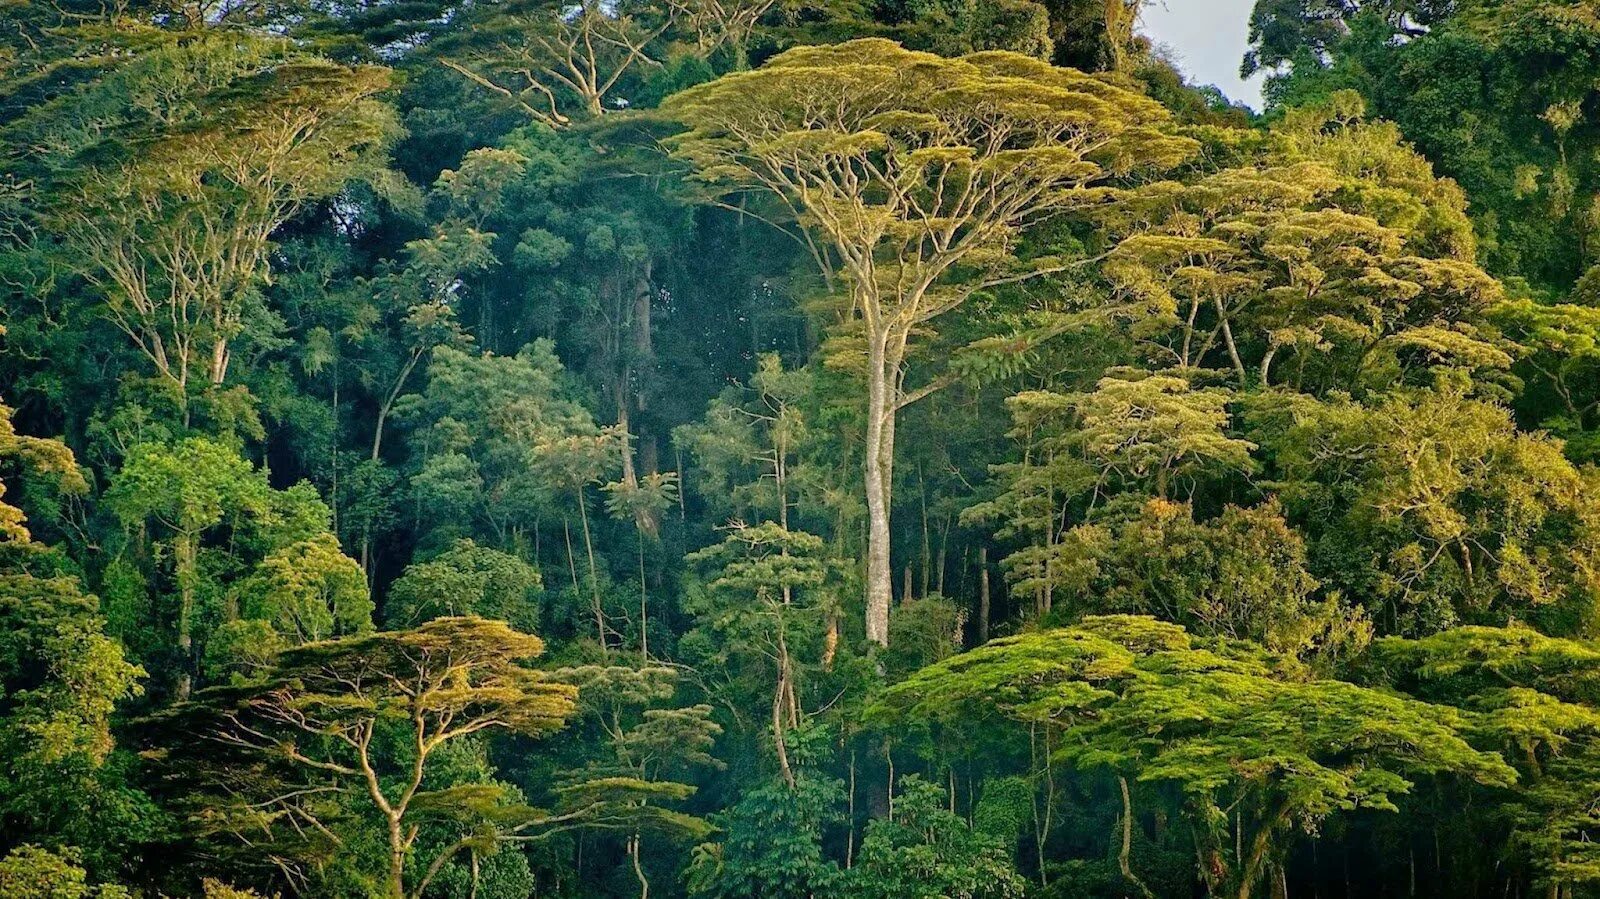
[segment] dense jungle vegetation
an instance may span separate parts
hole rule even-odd
[[[1244,70],[1269,73],[1260,115],[1187,81],[1139,29],[1142,0],[0,0],[0,897],[22,899],[146,897],[880,899],[1600,896],[1600,9],[1593,0],[1257,0]]]

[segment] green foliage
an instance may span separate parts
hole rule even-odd
[[[205,899],[260,899],[260,894],[247,890],[238,889],[216,880],[208,879],[202,882]]]
[[[1509,786],[1517,776],[1497,755],[1476,750],[1467,743],[1465,722],[1456,711],[1337,681],[1308,679],[1293,664],[1238,641],[1197,641],[1177,626],[1145,617],[1091,617],[1075,627],[1006,638],[929,668],[887,690],[871,714],[884,725],[918,721],[959,723],[963,716],[1000,714],[1027,723],[1060,727],[1066,732],[1055,754],[1060,762],[1087,769],[1106,768],[1144,782],[1170,784],[1181,792],[1214,877],[1247,894],[1286,828],[1310,827],[1338,813],[1364,809],[1396,811],[1395,800],[1410,790],[1416,777],[1449,774],[1492,785]],[[1238,852],[1229,852],[1227,808],[1249,819]]]
[[[87,883],[85,872],[75,864],[75,857],[70,854],[57,854],[36,846],[25,845],[12,851],[0,861],[0,889],[6,896],[18,899],[124,899],[133,895],[121,887],[110,884],[92,886]]]
[[[752,788],[717,821],[726,835],[723,842],[698,846],[688,874],[690,895],[698,897],[737,897],[757,895],[791,899],[798,899],[831,892],[844,876],[836,864],[823,855],[821,841],[825,829],[838,820],[839,782],[802,774],[791,787],[779,781]]]
[[[492,729],[535,737],[558,730],[573,713],[576,690],[519,664],[543,652],[543,642],[498,622],[460,617],[436,619],[412,630],[385,632],[308,644],[282,652],[266,675],[242,686],[207,690],[149,720],[145,726],[164,757],[184,760],[172,769],[184,799],[204,811],[204,830],[213,836],[272,840],[283,857],[297,864],[312,864],[345,842],[333,828],[387,832],[386,852],[377,859],[351,859],[375,888],[390,896],[420,897],[437,871],[459,851],[481,851],[543,822],[543,813],[517,802],[505,787],[493,784],[437,785],[428,779],[451,745]],[[457,838],[426,861],[407,884],[406,860],[416,846],[422,822],[438,822],[455,832]],[[391,737],[409,749],[393,755],[380,751]],[[299,789],[307,777],[324,779],[324,789]],[[198,746],[188,736],[197,732],[210,737]]]
[[[857,864],[849,873],[846,895],[865,897],[909,897],[964,899],[1023,896],[1024,882],[1011,867],[1010,847],[995,838],[974,830],[942,804],[946,798],[938,787],[912,775],[901,779],[892,817],[872,822],[866,830]]]
[[[177,692],[189,692],[193,668],[213,631],[225,627],[227,642],[235,644],[245,635],[236,624],[239,620],[268,620],[281,639],[296,644],[370,629],[372,605],[364,575],[328,535],[329,511],[309,484],[276,491],[266,476],[229,445],[194,436],[171,445],[141,444],[134,447],[106,490],[106,504],[127,528],[136,552],[144,556],[144,577],[148,587],[171,582],[175,603],[157,595],[132,599],[142,606],[137,619],[159,635],[148,641],[160,652],[176,652]],[[212,659],[221,670],[234,666],[224,649]],[[255,640],[249,653],[263,654],[264,644]],[[232,583],[245,564],[253,564],[250,572]],[[226,537],[225,549],[211,545]]]
[[[145,670],[127,660],[121,644],[105,635],[97,598],[84,592],[79,579],[60,572],[47,576],[29,570],[48,550],[32,540],[20,510],[0,503],[5,536],[0,564],[0,695],[0,810],[9,849],[26,840],[79,847],[69,860],[24,844],[0,864],[13,866],[9,873],[0,873],[0,886],[14,879],[5,894],[53,896],[124,895],[112,886],[95,892],[83,886],[83,872],[74,866],[85,857],[97,874],[118,868],[117,843],[144,838],[160,825],[160,814],[128,779],[127,757],[117,751],[111,723],[118,704],[141,695]],[[8,409],[0,409],[0,453],[20,459],[30,471],[64,478],[68,487],[86,487],[68,449],[58,442],[18,436],[11,429]]]
[[[531,631],[539,622],[539,597],[543,588],[539,571],[516,557],[462,539],[432,559],[411,565],[390,588],[386,614],[387,621],[396,626],[412,626],[434,618],[468,615],[505,620],[522,630]]]
[[[84,594],[74,578],[0,574],[0,623],[8,637],[0,644],[0,717],[0,815],[11,838],[79,846],[96,872],[117,870],[120,842],[146,838],[161,825],[161,815],[128,779],[128,758],[116,749],[111,720],[117,706],[142,694],[143,669],[126,660],[121,645],[104,634],[95,597]]]
[[[863,458],[864,492],[869,515],[866,629],[870,640],[887,646],[891,587],[888,563],[896,422],[901,408],[945,386],[943,379],[908,388],[904,375],[914,336],[985,288],[1029,280],[1060,268],[1060,259],[1019,257],[1014,251],[1019,232],[1033,220],[1104,197],[1098,184],[1112,178],[1176,165],[1194,149],[1192,141],[1170,133],[1168,116],[1159,104],[1111,82],[1003,50],[978,53],[952,60],[909,51],[888,40],[858,40],[835,46],[791,49],[756,71],[734,74],[671,96],[662,108],[688,130],[671,138],[671,149],[717,197],[751,193],[779,204],[773,214],[793,223],[831,289],[848,288],[850,304],[825,353],[829,365],[862,378],[866,424]]]
[[[1369,408],[1342,398],[1285,414],[1277,409],[1261,419],[1283,476],[1294,486],[1284,492],[1289,510],[1332,525],[1316,529],[1314,553],[1340,562],[1329,568],[1331,581],[1348,595],[1368,597],[1374,617],[1387,616],[1394,631],[1431,630],[1459,621],[1502,623],[1514,617],[1536,618],[1558,633],[1585,633],[1592,620],[1589,472],[1577,469],[1561,455],[1560,445],[1543,436],[1517,432],[1504,408],[1448,390],[1398,393]]]
[[[13,409],[0,403],[0,459],[20,462],[33,475],[45,474],[59,478],[64,490],[70,493],[82,493],[88,486],[70,451],[62,442],[17,434],[13,422]],[[4,501],[5,485],[0,482],[0,549],[8,551],[33,545],[32,536],[25,525],[25,515],[21,509]]]
[[[1371,635],[1371,623],[1344,607],[1338,596],[1319,595],[1320,583],[1311,575],[1304,542],[1273,503],[1253,510],[1229,506],[1213,522],[1195,522],[1193,506],[1156,499],[1146,502],[1134,515],[1120,521],[1113,514],[1074,529],[1063,538],[1063,561],[1050,573],[1071,610],[1093,613],[1115,611],[1152,615],[1181,624],[1197,634],[1255,641],[1276,652],[1307,657],[1334,658],[1361,652]]]
[[[1459,190],[1434,178],[1427,162],[1403,145],[1393,126],[1362,121],[1359,97],[1340,94],[1326,105],[1294,110],[1275,126],[1264,152],[1245,146],[1218,148],[1248,154],[1244,165],[1206,173],[1190,182],[1157,184],[1110,208],[1104,221],[1120,238],[1104,269],[1126,301],[1132,330],[1165,346],[1179,367],[1213,366],[1232,370],[1240,385],[1274,383],[1273,368],[1296,390],[1359,389],[1390,384],[1415,370],[1451,366],[1475,370],[1506,368],[1512,360],[1479,326],[1479,318],[1501,295],[1500,285],[1471,262],[1475,247]]]
[[[1117,897],[1368,895],[1583,898],[1600,890],[1600,513],[1596,127],[1600,18],[1577,0],[1258,0],[1246,69],[1266,70],[1269,108],[1259,117],[1186,77],[1140,29],[1141,0],[555,0],[209,3],[0,0],[0,775],[0,896],[382,897]]]
[[[1390,119],[1445,174],[1456,180],[1473,196],[1475,223],[1484,243],[1484,257],[1500,274],[1523,277],[1541,288],[1564,292],[1594,263],[1587,246],[1595,224],[1590,198],[1595,182],[1592,123],[1580,112],[1595,71],[1600,25],[1588,4],[1545,0],[1520,0],[1508,3],[1310,3],[1263,0],[1251,24],[1255,48],[1245,65],[1286,66],[1269,88],[1271,99],[1282,105],[1311,103],[1339,89],[1359,90],[1377,114]]]
[[[466,536],[482,536],[490,545],[512,548],[514,532],[531,526],[537,514],[552,507],[559,489],[579,490],[611,468],[609,457],[615,453],[613,435],[596,427],[591,413],[575,400],[572,388],[550,342],[535,342],[513,357],[472,354],[444,346],[435,351],[426,390],[406,397],[397,412],[411,425],[416,469],[411,478],[412,488],[436,522],[472,524]]]
[[[241,587],[241,614],[247,618],[267,620],[288,641],[297,644],[362,633],[371,630],[373,607],[364,573],[354,561],[342,553],[332,536],[324,534],[312,539],[298,541],[267,555]]]
[[[389,85],[385,69],[346,66],[302,54],[280,38],[217,36],[156,46],[103,76],[38,106],[7,129],[8,143],[28,149],[8,174],[38,179],[32,226],[60,237],[60,259],[102,295],[104,319],[127,336],[186,409],[190,390],[222,387],[238,343],[273,331],[276,315],[261,303],[259,288],[267,277],[273,232],[306,204],[335,195],[355,178],[381,179],[383,154],[396,129],[393,113],[373,97]]]
[[[1467,709],[1484,744],[1496,746],[1520,768],[1526,786],[1506,798],[1504,809],[1515,843],[1528,855],[1542,883],[1593,883],[1599,875],[1586,837],[1594,812],[1581,798],[1590,787],[1593,755],[1600,726],[1592,705],[1600,659],[1592,643],[1546,637],[1531,629],[1474,627],[1451,630],[1416,640],[1386,638],[1374,646],[1373,675],[1414,694]]]

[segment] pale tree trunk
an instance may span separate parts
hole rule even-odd
[[[638,570],[640,581],[640,609],[641,615],[640,632],[641,654],[645,659],[649,660],[648,625],[648,594],[644,556],[644,534],[642,530],[636,530]]]
[[[582,591],[579,582],[569,522],[564,514],[563,519],[563,528],[569,572],[574,596],[580,595]],[[597,592],[592,595],[592,609],[597,629],[597,638],[600,642],[602,657],[609,653],[606,636],[608,630],[603,609]]]
[[[1131,851],[1133,816],[1129,786],[1125,777],[1118,774],[1117,778],[1122,802],[1121,833],[1118,860],[1120,872],[1126,884],[1138,890],[1145,899],[1154,899],[1154,895],[1144,883],[1131,869]]]
[[[219,337],[214,341],[210,371],[210,382],[213,387],[220,387],[225,380],[230,358],[227,338]]]
[[[188,700],[192,691],[193,648],[192,633],[192,620],[194,612],[197,572],[197,561],[199,534],[179,534],[174,546],[175,566],[175,577],[179,590],[179,604],[177,628],[177,640],[182,658],[177,685],[178,700]]]
[[[403,875],[406,849],[398,815],[390,813],[387,817],[388,834],[391,848],[389,865],[388,888],[390,895],[398,899],[405,896]]]
[[[1221,332],[1231,361],[1242,386],[1246,385],[1248,381],[1246,370],[1238,350],[1227,311],[1220,297],[1214,297],[1214,305],[1220,321]]]
[[[636,284],[632,319],[636,365],[649,377],[653,374],[654,365],[653,334],[651,314],[653,266],[647,260]],[[654,433],[646,433],[645,426],[641,421],[638,434],[639,465],[645,475],[653,475],[659,471],[658,449]],[[648,393],[643,389],[634,394],[636,409],[642,413],[648,410]],[[653,522],[653,526],[659,527],[659,520]]]
[[[931,582],[932,549],[927,498],[927,488],[920,464],[918,474],[920,498],[922,542],[920,596],[925,599],[928,595]]]
[[[615,381],[614,387],[617,423],[627,440],[622,449],[622,482],[630,491],[637,490],[640,481],[634,446],[635,439],[647,474],[654,474],[657,466],[653,440],[640,429],[636,432],[633,411],[643,411],[646,407],[644,396],[633,389],[638,364],[648,364],[653,355],[650,313],[652,292],[651,266],[647,263],[634,284],[633,296],[622,316],[631,330],[632,356],[628,358],[620,346],[626,337],[618,335],[618,353],[627,359]],[[653,540],[659,535],[660,523],[657,511],[641,508],[635,514],[635,525]]]
[[[642,838],[640,834],[635,833],[628,842],[628,853],[631,858],[633,871],[640,886],[639,899],[648,899],[650,887],[649,882],[642,868],[640,860]]]
[[[796,779],[791,766],[787,750],[786,733],[787,710],[785,706],[789,693],[790,668],[786,645],[780,624],[778,639],[780,656],[778,662],[778,679],[775,687],[772,708],[772,723],[775,752],[781,774],[788,787],[792,790],[796,785]]]
[[[829,611],[827,617],[824,638],[824,645],[821,660],[821,664],[824,671],[831,672],[836,657],[840,634],[839,627],[839,617],[836,611]]]
[[[588,569],[592,606],[599,629],[598,636],[603,657],[608,651],[608,627],[605,620],[603,604],[598,584],[597,567],[591,532],[586,509],[585,488],[582,484],[576,488]]]
[[[387,419],[406,384],[425,352],[426,347],[413,347],[410,353],[387,393],[379,404],[371,445],[370,456],[371,461],[376,462],[380,460],[382,445]]]
[[[369,458],[372,463],[380,462],[383,441],[387,420],[407,381],[425,353],[426,347],[414,347],[404,365],[379,405],[374,426]],[[372,567],[372,537],[369,525],[363,528],[359,562],[361,568],[367,575],[370,587],[374,577]]]
[[[888,334],[872,334],[868,355],[868,399],[866,441],[864,452],[865,493],[868,512],[868,546],[866,596],[866,636],[871,641],[886,648],[889,639],[888,628],[893,589],[890,559],[890,495],[892,471],[886,460],[892,459],[895,374],[891,369],[886,345]]]
[[[625,369],[616,386],[617,401],[616,418],[618,428],[627,439],[623,443],[621,455],[622,483],[630,490],[637,489],[639,481],[633,455],[633,425],[630,407],[631,399],[627,390],[627,384],[631,379],[631,369]]]

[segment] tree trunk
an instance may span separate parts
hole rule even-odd
[[[927,498],[927,487],[919,464],[919,487],[921,507],[921,535],[922,539],[921,554],[921,571],[920,596],[925,599],[930,594],[932,547]]]
[[[1120,873],[1126,883],[1133,886],[1147,899],[1154,899],[1154,895],[1144,883],[1131,870],[1131,843],[1133,816],[1129,786],[1125,777],[1118,775],[1117,779],[1122,800],[1121,833],[1118,861]]]
[[[379,405],[371,443],[370,459],[376,463],[380,458],[382,445],[387,419],[410,376],[418,364],[426,349],[425,347],[413,348],[387,394]]]
[[[227,339],[219,336],[214,342],[209,374],[212,387],[220,387],[225,380],[230,358]]]
[[[1261,386],[1265,388],[1270,386],[1270,370],[1275,356],[1278,351],[1278,347],[1274,346],[1265,351],[1261,364],[1261,372],[1260,374]]]
[[[1220,320],[1220,325],[1226,348],[1241,385],[1247,384],[1247,374],[1236,344],[1226,310],[1220,297],[1213,297],[1214,305]]]
[[[175,576],[179,590],[179,605],[177,627],[177,639],[180,650],[181,660],[177,688],[177,696],[180,701],[188,699],[192,691],[193,654],[192,649],[192,620],[194,609],[195,585],[197,574],[197,556],[199,536],[195,534],[180,534],[175,542]]]
[[[989,641],[991,609],[990,577],[987,560],[988,551],[986,546],[979,549],[980,589],[977,630],[977,635],[979,646]]]
[[[639,899],[648,899],[650,884],[643,871],[640,863],[641,845],[641,836],[636,833],[629,842],[629,854],[631,858],[634,873],[640,885]]]
[[[387,888],[389,896],[399,899],[405,896],[403,876],[404,872],[405,850],[404,840],[398,815],[391,813],[386,815],[390,847],[390,857]]]
[[[645,434],[643,424],[636,422],[633,412],[646,410],[647,402],[643,393],[635,389],[635,382],[641,370],[650,369],[653,350],[650,317],[652,270],[648,260],[635,282],[631,307],[626,314],[630,327],[633,345],[614,387],[617,410],[617,424],[629,439],[624,445],[622,453],[622,481],[630,489],[637,489],[639,482],[639,467],[643,467],[645,474],[654,474],[658,469],[654,439]],[[660,523],[657,511],[639,506],[635,515],[636,526],[653,540],[659,535]],[[635,442],[639,456],[635,460]]]
[[[1201,303],[1199,298],[1195,297],[1191,302],[1185,325],[1180,358],[1181,367],[1187,368],[1190,364],[1191,349],[1195,324]]]
[[[827,616],[823,650],[821,658],[822,669],[826,672],[832,672],[837,652],[840,634],[839,629],[840,622],[837,611],[830,610]]]
[[[941,534],[941,540],[937,555],[936,568],[937,572],[936,579],[936,592],[941,596],[947,596],[946,589],[947,555],[949,541],[950,523],[948,515],[945,520]]]
[[[894,401],[886,343],[888,334],[872,334],[868,357],[868,400],[866,444],[864,450],[864,473],[866,501],[868,512],[868,549],[865,606],[867,640],[887,648],[889,640],[889,615],[893,590],[890,560],[890,479],[893,473],[886,461],[892,459]]]
[[[608,649],[608,636],[604,618],[603,605],[598,584],[597,569],[591,533],[586,510],[586,501],[584,493],[584,487],[580,485],[577,492],[582,530],[586,551],[592,603],[600,629],[599,636],[603,655]]]
[[[779,653],[778,664],[778,675],[772,706],[772,724],[775,751],[781,774],[789,789],[793,790],[797,784],[788,756],[785,732],[785,701],[789,694],[789,680],[791,676],[791,667],[782,626],[780,622],[777,635]]]
[[[687,473],[683,463],[681,448],[674,443],[673,447],[675,462],[675,472],[678,477],[677,501],[680,511],[680,521],[686,521],[686,495],[688,491]]]
[[[1260,878],[1274,832],[1288,820],[1290,811],[1290,803],[1285,801],[1272,816],[1263,822],[1252,839],[1249,857],[1243,860],[1238,886],[1237,899],[1250,899],[1255,882]],[[1239,835],[1242,836],[1242,820],[1239,825]]]
[[[640,605],[641,617],[640,632],[641,654],[645,659],[649,660],[648,625],[648,594],[644,556],[644,535],[642,531],[637,531],[638,572],[640,581]]]
[[[856,751],[852,747],[848,770],[848,789],[847,825],[846,870],[852,869],[855,851],[855,830],[856,826],[855,805],[856,783]]]

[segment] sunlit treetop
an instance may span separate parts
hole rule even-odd
[[[993,267],[1016,229],[1067,202],[1085,202],[1100,197],[1086,186],[1140,169],[1159,169],[1182,160],[1194,144],[1167,132],[1168,115],[1158,102],[1110,81],[1017,54],[992,50],[952,60],[904,49],[888,40],[866,39],[833,46],[796,48],[762,66],[670,97],[664,109],[690,127],[670,142],[676,156],[695,165],[697,178],[732,193],[764,189],[778,196],[809,230],[834,247],[850,277],[935,281],[953,264]],[[947,304],[938,301],[903,312],[929,318]],[[902,301],[918,300],[907,290]]]

